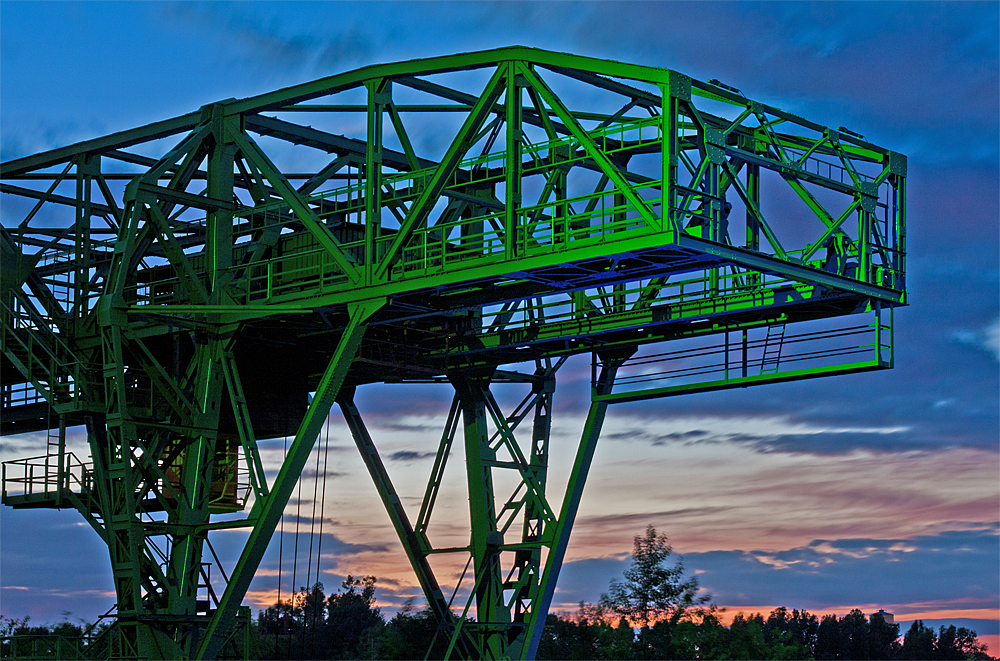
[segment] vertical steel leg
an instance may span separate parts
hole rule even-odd
[[[259,511],[253,529],[202,639],[197,659],[215,659],[231,626],[237,610],[258,566],[310,452],[343,383],[371,316],[383,306],[385,301],[380,299],[354,304],[350,307],[350,319],[331,358],[294,440],[270,491]]]
[[[505,634],[510,624],[510,611],[505,607],[499,555],[504,541],[502,532],[498,531],[492,471],[497,460],[496,451],[491,445],[487,423],[486,392],[489,382],[488,377],[474,377],[462,375],[453,377],[452,381],[459,395],[464,424],[464,433],[471,527],[470,546],[476,580],[477,629],[479,646],[489,658],[501,658],[506,648]]]
[[[520,659],[533,659],[536,655],[548,610],[550,606],[586,481],[606,414],[607,403],[592,401],[558,518],[548,536],[550,546],[544,569],[539,582],[539,594],[529,620],[527,629],[529,638],[520,655]],[[600,395],[610,392],[617,370],[632,352],[604,359],[604,364],[594,388],[594,395]]]

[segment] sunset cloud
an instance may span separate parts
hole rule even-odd
[[[970,622],[982,634],[998,634],[1000,569],[994,561],[998,539],[998,527],[994,524],[984,524],[967,529],[912,537],[905,540],[862,538],[816,540],[806,545],[779,551],[743,550],[697,552],[682,555],[687,572],[695,574],[719,606],[726,608],[730,617],[737,612],[767,612],[778,605],[807,610],[815,614],[833,613],[842,616],[854,607],[870,613],[881,608],[896,614],[896,620],[906,622],[921,618],[927,621]],[[559,608],[572,611],[580,600],[592,602],[628,567],[628,559],[619,557],[573,561],[565,566],[556,595]],[[969,573],[968,567],[977,567],[976,573]]]

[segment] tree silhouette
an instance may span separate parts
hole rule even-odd
[[[902,647],[902,658],[915,660],[934,659],[938,658],[935,651],[937,637],[933,629],[925,626],[922,620],[915,620],[905,635]]]
[[[898,657],[900,646],[898,642],[899,634],[899,625],[895,623],[888,623],[881,611],[871,615],[869,623],[869,641],[868,658],[875,659],[886,659]]]
[[[639,627],[638,640],[631,642],[632,658],[655,658],[666,649],[673,648],[674,629],[678,624],[696,614],[702,615],[715,612],[715,606],[702,607],[711,600],[709,595],[699,595],[699,582],[694,576],[685,580],[683,562],[679,559],[671,565],[666,564],[673,551],[666,535],[658,534],[653,525],[648,525],[644,535],[634,536],[630,567],[624,573],[624,581],[612,580],[608,592],[601,595],[597,606],[609,616],[618,616],[615,650],[608,658],[623,658],[625,631],[631,633],[633,625]],[[650,629],[657,624],[655,635]]]
[[[375,606],[375,585],[377,580],[375,576],[367,576],[358,579],[348,575],[342,584],[343,590],[329,596],[326,603],[327,611],[325,638],[327,648],[335,651],[337,657],[348,658],[354,654],[361,656],[369,656],[374,645],[374,641],[384,624],[379,608]]]
[[[628,620],[632,625],[647,628],[657,621],[666,620],[676,623],[692,610],[697,609],[711,600],[709,595],[698,595],[699,583],[696,577],[684,579],[684,567],[680,558],[670,567],[666,563],[673,551],[666,535],[658,534],[653,525],[648,525],[644,535],[635,536],[630,568],[624,572],[624,581],[612,580],[608,593],[602,594],[599,602],[602,607]]]

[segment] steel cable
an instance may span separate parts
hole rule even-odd
[[[300,474],[298,478],[298,488],[296,500],[296,520],[293,553],[292,593],[291,608],[293,614],[295,609],[298,590],[296,586],[297,578],[298,549],[301,506],[301,498],[302,480]],[[289,658],[291,658],[292,640],[292,634],[291,627],[289,627],[288,640]]]
[[[315,528],[316,504],[318,492],[320,455],[319,446],[316,449],[316,464],[314,470],[314,491],[312,499],[312,511],[310,521],[309,546],[308,555],[306,586],[307,591],[306,596],[306,605],[312,594],[312,588],[314,584],[311,582],[312,576],[312,556],[314,540]],[[310,651],[312,651],[312,643],[314,636],[311,634],[315,626],[315,613],[310,613],[310,618],[313,622],[307,622],[306,617],[305,605],[304,604],[303,621],[303,626],[310,625]],[[304,629],[301,649],[303,656],[305,655],[306,633]]]
[[[330,434],[330,421],[328,416],[326,423],[326,435],[324,448],[323,475],[323,485],[320,500],[320,520],[318,541],[317,548],[315,582],[318,583],[321,573],[320,567],[322,555],[323,532],[325,512],[325,495],[328,465]],[[315,631],[312,638],[314,643]]]
[[[281,614],[281,601],[280,597],[281,591],[281,584],[283,561],[283,543],[284,531],[283,527],[284,517],[284,509],[280,518],[279,531],[279,553],[278,576],[277,597],[275,617],[275,654],[277,655],[279,643],[279,637]],[[287,457],[287,435],[283,440],[283,456]]]

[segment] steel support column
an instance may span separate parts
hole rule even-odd
[[[372,478],[380,497],[406,553],[430,607],[439,624],[440,632],[449,638],[455,633],[455,623],[447,601],[428,562],[429,543],[425,534],[415,531],[405,511],[371,437],[354,402],[354,390],[350,389],[341,393],[337,400],[363,460]],[[465,658],[471,656],[463,641],[459,649]]]
[[[592,400],[558,518],[548,536],[550,546],[544,569],[539,582],[539,594],[527,625],[529,638],[521,652],[520,659],[534,659],[537,653],[546,618],[554,593],[589,471],[592,464],[597,442],[605,419],[607,403]],[[601,395],[610,391],[619,366],[634,353],[634,348],[618,351],[618,355],[602,355],[604,366],[596,382],[593,395]]]
[[[486,371],[450,374],[456,394],[415,527],[411,524],[349,390],[337,399],[379,494],[443,633],[452,637],[448,652],[463,658],[506,659],[533,658],[545,621],[544,615],[551,600],[606,410],[606,402],[593,403],[558,519],[546,497],[547,476],[555,373],[562,363],[545,361],[531,374]],[[470,535],[468,547],[457,549],[434,549],[427,536],[427,527],[461,415],[465,453],[465,471],[470,505]],[[472,569],[469,598],[461,619],[456,620],[427,561],[432,553],[468,553]],[[491,384],[501,381],[531,384],[531,391],[511,412],[503,412],[491,392]],[[633,352],[629,349],[616,356],[604,355],[605,366],[595,392],[602,395],[613,381],[617,366]],[[509,497],[504,499],[495,491],[494,470],[516,470],[520,482]],[[515,438],[515,429],[530,417],[530,452],[523,452]],[[474,603],[475,622],[464,619]],[[518,530],[519,539],[509,539]]]
[[[199,647],[197,659],[214,659],[228,634],[237,610],[259,564],[318,435],[338,394],[359,346],[371,316],[385,304],[385,300],[373,300],[351,305],[349,321],[340,338],[278,474],[266,498],[253,506],[254,526]]]
[[[459,397],[464,424],[464,441],[471,527],[470,548],[475,579],[475,595],[477,619],[476,628],[479,647],[486,658],[499,659],[505,656],[512,616],[504,603],[503,578],[500,565],[500,554],[504,541],[503,533],[497,529],[497,512],[494,494],[493,469],[497,462],[497,453],[490,441],[486,409],[489,374],[472,376],[458,375],[451,379]]]

